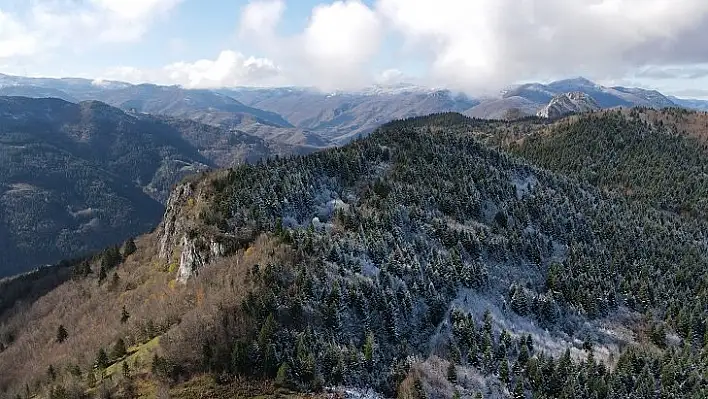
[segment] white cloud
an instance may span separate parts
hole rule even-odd
[[[336,1],[316,6],[312,11],[304,31],[288,36],[281,36],[277,34],[286,6],[284,0],[253,0],[243,8],[240,20],[239,35],[241,39],[258,44],[263,53],[283,66],[282,73],[293,84],[315,86],[325,89],[342,89],[359,87],[372,81],[372,77],[368,70],[368,64],[378,53],[384,34],[380,18],[374,11],[359,0]]]
[[[263,0],[261,1],[251,1],[242,9],[239,27],[239,32],[242,37],[254,36],[260,38],[267,38],[274,34],[276,28],[281,20],[286,8],[284,0]]]
[[[375,83],[382,85],[394,85],[404,83],[410,83],[411,78],[406,76],[401,70],[397,69],[387,69],[379,74],[375,79]]]
[[[263,58],[248,57],[233,51],[227,50],[221,52],[215,60],[202,59],[195,62],[177,62],[155,70],[145,70],[132,67],[117,67],[104,72],[101,78],[105,80],[117,80],[135,83],[151,82],[161,84],[177,84],[187,88],[206,88],[229,87],[246,85],[269,86],[283,84],[278,66],[271,60]]]
[[[182,1],[180,0],[89,0],[97,8],[118,19],[126,21],[139,21],[149,19],[156,14],[168,11]]]
[[[29,32],[11,15],[3,13],[0,9],[0,59],[28,55],[33,54],[38,46],[37,39]]]
[[[24,13],[7,14],[0,11],[0,58],[8,58],[20,56],[32,56],[58,49],[69,50],[101,43],[131,42],[142,38],[155,18],[179,4],[183,0],[88,0],[84,1],[64,0],[36,0]]]
[[[639,69],[635,75],[639,78],[645,78],[659,80],[681,79],[692,80],[708,77],[708,64],[696,64],[698,65],[678,66],[673,66],[669,65],[665,66],[660,66],[650,65]]]
[[[275,33],[286,8],[283,0],[255,0],[243,9],[241,21],[241,36],[259,42],[265,54],[278,62],[291,80],[298,84],[315,85],[325,89],[358,86],[382,80],[367,69],[381,50],[381,42],[392,35],[402,38],[409,55],[427,67],[427,84],[477,92],[496,89],[516,81],[583,75],[598,79],[625,75],[647,64],[708,59],[708,41],[698,39],[708,35],[708,1],[698,0],[377,0],[372,8],[358,0],[337,1],[315,7],[304,31],[289,37],[278,37]]]
[[[192,63],[181,62],[169,65],[164,69],[168,72],[170,81],[181,84],[187,87],[195,88],[237,86],[246,84],[257,85],[267,85],[270,80],[277,77],[279,73],[278,67],[270,59],[248,57],[233,51],[222,51],[216,60],[202,60]]]
[[[621,75],[647,63],[688,60],[687,54],[708,58],[708,44],[699,44],[688,50],[684,45],[686,40],[708,34],[708,2],[704,0],[486,0],[467,1],[447,0],[378,0],[376,7],[378,13],[417,50],[427,55],[433,81],[460,88],[475,90],[492,86],[500,86],[514,81],[583,74],[598,78],[608,75]]]
[[[377,14],[359,1],[337,1],[330,5],[320,5],[313,10],[310,22],[301,37],[304,55],[304,62],[312,68],[317,80],[311,83],[327,88],[350,88],[363,85],[371,79],[366,70],[367,62],[374,58],[379,51],[383,35],[381,23]]]

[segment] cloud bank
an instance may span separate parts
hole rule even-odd
[[[408,64],[419,65],[414,74],[419,83],[473,92],[497,89],[514,82],[583,75],[598,80],[618,79],[630,75],[642,78],[669,76],[682,78],[702,76],[708,55],[708,0],[378,0],[368,3],[357,0],[325,1],[312,9],[304,27],[299,32],[280,34],[291,3],[281,0],[251,0],[236,19],[234,33],[242,43],[248,43],[256,49],[255,55],[243,54],[237,47],[226,48],[212,59],[186,60],[150,70],[123,67],[106,71],[105,78],[180,84],[189,87],[300,85],[317,87],[327,90],[356,88],[370,84],[411,79]],[[59,42],[67,42],[72,35],[91,35],[101,41],[126,41],[140,39],[153,20],[176,6],[180,0],[86,0],[77,12],[69,13],[42,4],[57,3],[38,2],[24,24],[16,16],[0,13],[0,58],[27,55]]]

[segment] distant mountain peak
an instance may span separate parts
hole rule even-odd
[[[578,77],[566,79],[559,80],[552,83],[558,85],[564,84],[566,85],[585,86],[596,87],[600,85],[584,77],[578,76]]]

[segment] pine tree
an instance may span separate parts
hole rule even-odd
[[[414,390],[417,398],[422,399],[428,398],[427,397],[427,395],[423,386],[423,384],[420,378],[415,378],[414,383]]]
[[[116,267],[121,263],[123,259],[119,249],[116,245],[112,247],[110,247],[104,251],[101,257],[101,266],[105,268],[107,271],[112,269]]]
[[[284,388],[288,389],[292,387],[290,376],[290,369],[289,365],[285,362],[283,362],[278,369],[276,376],[275,382],[275,386],[280,388]]]
[[[119,338],[114,345],[112,349],[111,354],[112,359],[116,360],[120,359],[126,355],[127,351],[125,343],[123,339]]]
[[[96,360],[95,365],[99,370],[102,370],[108,367],[109,363],[109,359],[107,354],[103,348],[101,348],[98,352]]]
[[[125,360],[122,364],[122,373],[124,378],[129,379],[130,377],[130,369],[128,364]]]
[[[120,278],[117,272],[113,272],[111,282],[109,288],[111,290],[115,290],[117,289],[120,282]]]
[[[525,394],[522,382],[522,380],[518,378],[514,389],[512,398],[515,399],[525,399]]]
[[[51,381],[55,381],[57,376],[54,368],[52,364],[48,367],[47,374]]]
[[[363,349],[364,357],[366,362],[370,367],[373,363],[374,351],[374,337],[373,333],[368,333],[364,345]]]
[[[259,333],[258,340],[258,347],[261,353],[262,358],[263,372],[266,376],[272,376],[276,371],[278,366],[274,346],[273,341],[277,327],[278,326],[273,315],[269,314]]]
[[[120,322],[122,323],[120,324],[125,324],[128,320],[130,317],[130,315],[126,309],[125,304],[122,308]]]
[[[97,380],[96,375],[92,371],[88,373],[87,378],[87,384],[89,388],[93,388],[96,386]]]
[[[522,343],[518,358],[518,362],[520,366],[524,367],[528,361],[529,359],[529,352],[526,345]]]
[[[248,349],[248,344],[241,340],[237,340],[233,347],[231,355],[231,368],[232,372],[238,375],[245,375],[249,372]]]
[[[102,264],[99,270],[99,277],[98,275],[99,280],[98,281],[100,286],[107,277],[107,274],[106,267],[103,265]]]
[[[64,326],[60,324],[57,330],[56,341],[59,343],[63,343],[68,337],[68,333]]]
[[[456,367],[454,362],[450,362],[447,369],[447,379],[453,384],[457,382],[457,374]]]
[[[51,388],[49,394],[49,399],[68,399],[70,398],[69,394],[66,389],[62,386],[60,385]]]
[[[132,237],[127,240],[123,246],[122,253],[123,258],[126,258],[131,255],[137,251],[137,247],[135,243],[133,238]]]
[[[91,272],[91,267],[88,261],[86,260],[79,262],[74,264],[73,267],[72,273],[75,278],[82,278],[88,276]]]
[[[487,334],[491,336],[492,332],[492,318],[491,313],[489,310],[485,310],[483,318],[484,324],[484,330]]]
[[[533,353],[534,349],[533,343],[533,339],[531,335],[532,334],[528,334],[526,338],[526,346],[527,346],[530,353]]]
[[[510,381],[510,372],[508,362],[506,358],[504,358],[501,362],[499,369],[499,375],[500,381],[501,381],[506,385],[508,385]]]

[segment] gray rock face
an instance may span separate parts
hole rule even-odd
[[[183,236],[181,246],[181,251],[180,262],[177,277],[178,282],[185,283],[192,277],[198,274],[199,270],[207,264],[209,259],[205,257],[203,252],[199,250],[195,239],[190,240],[187,236]]]
[[[229,238],[224,235],[206,228],[193,219],[191,210],[199,197],[198,188],[194,188],[191,184],[186,183],[177,186],[168,200],[164,219],[158,230],[160,245],[159,257],[163,260],[170,263],[179,253],[179,266],[176,278],[178,282],[185,283],[197,274],[211,262],[227,254]]]
[[[182,237],[181,246],[181,251],[179,267],[177,275],[177,282],[185,283],[191,278],[199,274],[200,270],[207,266],[212,261],[224,256],[226,252],[226,246],[223,244],[210,239],[207,246],[204,237],[198,236],[191,239],[186,235]]]
[[[592,97],[582,92],[571,92],[556,96],[551,100],[547,106],[538,111],[537,116],[551,119],[561,117],[573,113],[581,113],[595,111],[600,109],[600,107]]]
[[[159,257],[163,260],[167,261],[172,257],[174,249],[177,244],[177,237],[182,236],[187,227],[184,224],[184,220],[180,218],[180,209],[186,204],[188,200],[193,194],[193,190],[189,184],[181,184],[176,187],[167,202],[166,209],[164,214],[163,221],[159,227],[160,247]]]

